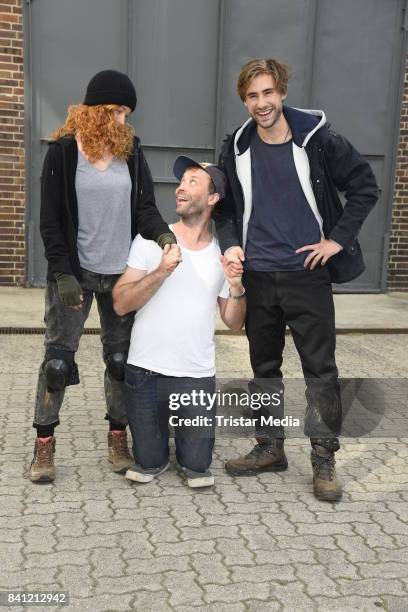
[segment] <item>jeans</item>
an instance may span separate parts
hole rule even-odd
[[[60,409],[65,395],[65,391],[48,392],[44,370],[47,360],[54,358],[63,359],[73,363],[73,373],[69,384],[79,384],[78,371],[74,359],[84,327],[90,311],[94,295],[97,302],[101,326],[101,337],[104,361],[111,353],[123,353],[127,356],[134,317],[134,312],[121,317],[113,311],[112,289],[120,275],[104,275],[82,270],[83,278],[81,284],[83,291],[82,309],[78,310],[64,306],[59,299],[56,282],[48,282],[45,294],[45,315],[44,320],[46,324],[45,341],[45,358],[40,368],[37,389],[33,425],[58,425]],[[105,368],[104,385],[107,414],[113,421],[126,425],[127,421],[124,396],[124,381],[113,378]]]
[[[254,412],[254,417],[258,419],[255,435],[258,440],[267,442],[274,438],[285,438],[283,427],[260,425],[260,416],[282,418],[284,413],[283,400],[282,364],[286,324],[290,329],[300,359],[306,384],[306,397],[305,434],[313,440],[318,439],[320,444],[334,450],[339,448],[338,436],[341,430],[341,403],[335,355],[336,338],[333,297],[329,272],[326,267],[319,267],[313,270],[304,270],[289,272],[266,272],[246,271],[243,278],[247,299],[246,331],[249,342],[251,364],[254,374],[250,389],[272,393],[280,393],[282,400],[278,408],[266,407]]]
[[[133,454],[136,463],[144,469],[161,467],[169,461],[169,418],[176,418],[178,424],[174,423],[174,429],[177,461],[182,466],[196,472],[206,472],[212,461],[212,452],[214,444],[216,406],[207,411],[208,401],[194,403],[193,392],[215,394],[215,377],[198,378],[186,377],[170,377],[128,364],[125,371],[126,407],[128,420],[133,442]],[[171,410],[169,404],[170,398],[181,394],[188,394],[190,400],[185,401],[186,405],[181,406],[176,410]],[[199,425],[184,424],[181,419],[202,417],[207,419],[205,425],[201,420]]]

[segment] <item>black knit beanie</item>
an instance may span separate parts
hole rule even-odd
[[[114,70],[105,70],[95,74],[88,84],[85,97],[84,104],[91,106],[102,104],[115,104],[128,106],[132,111],[135,109],[137,101],[136,92],[133,84],[127,75]]]

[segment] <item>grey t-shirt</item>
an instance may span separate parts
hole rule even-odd
[[[77,245],[81,268],[101,274],[118,274],[124,272],[131,243],[131,210],[130,199],[132,185],[128,167],[126,162],[115,158],[105,170],[99,170],[84,157],[78,149],[78,161],[75,180],[75,185],[78,204],[78,230]]]

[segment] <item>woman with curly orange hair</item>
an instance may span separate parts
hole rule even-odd
[[[126,119],[136,106],[136,93],[133,84],[125,74],[112,70],[96,73],[88,85],[84,103],[69,107],[65,124],[54,133],[44,161],[41,188],[41,215],[40,226],[48,267],[45,301],[45,356],[40,368],[33,425],[37,431],[33,460],[30,469],[30,479],[34,482],[52,481],[55,477],[54,453],[55,445],[54,429],[59,423],[59,413],[63,400],[66,386],[79,383],[78,369],[75,362],[75,354],[95,295],[101,323],[101,337],[105,367],[104,383],[107,411],[106,418],[109,422],[108,443],[108,456],[115,472],[123,472],[134,463],[128,449],[126,435],[127,418],[124,403],[124,367],[126,362],[134,313],[120,317],[113,311],[112,296],[113,286],[125,268],[131,242],[138,232],[146,239],[157,241],[160,246],[176,243],[176,239],[156,208],[152,177],[137,137]]]

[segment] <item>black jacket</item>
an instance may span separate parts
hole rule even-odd
[[[322,222],[324,236],[333,240],[342,246],[343,250],[329,260],[328,264],[333,282],[340,283],[350,281],[361,274],[365,267],[357,237],[363,223],[378,199],[378,189],[374,175],[368,163],[345,138],[331,130],[322,111],[304,111],[284,106],[283,112],[291,128],[293,141],[302,156],[302,148],[306,153],[310,169],[308,177]],[[224,141],[219,162],[229,178],[229,188],[225,199],[214,212],[214,218],[222,252],[231,246],[244,244],[244,217],[245,201],[242,182],[237,175],[237,160],[249,149],[252,134],[256,126],[254,121],[250,120]],[[343,209],[338,192],[345,192],[346,203]],[[235,146],[237,131],[241,132]]]
[[[77,245],[78,223],[78,207],[75,186],[75,179],[78,157],[77,141],[72,137],[64,137],[50,144],[44,161],[41,182],[41,200],[40,231],[44,244],[48,267],[47,280],[54,280],[55,272],[62,272],[75,275],[78,280],[82,280]],[[132,183],[131,198],[131,232],[132,240],[139,232],[145,239],[156,240],[162,234],[171,232],[158,210],[155,203],[153,180],[142,150],[139,139],[135,136],[133,151],[127,162]]]

